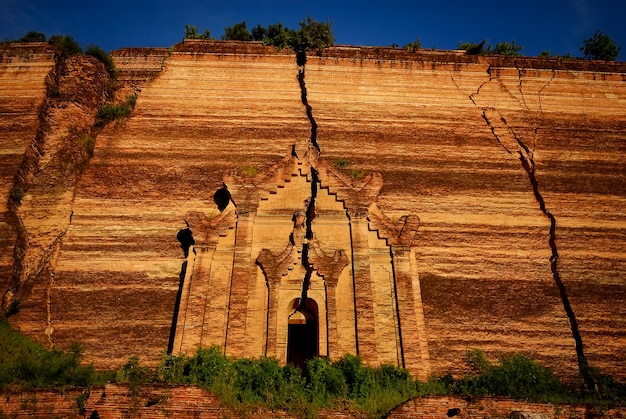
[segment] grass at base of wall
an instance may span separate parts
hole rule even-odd
[[[10,386],[18,388],[40,387],[91,386],[97,381],[97,376],[92,365],[80,365],[82,353],[81,346],[77,343],[72,344],[67,351],[48,350],[11,328],[9,324],[5,319],[0,319],[0,326],[0,384],[0,389]]]
[[[405,401],[415,397],[430,395],[498,396],[557,404],[585,404],[603,407],[626,406],[626,384],[617,382],[609,376],[596,373],[597,392],[593,394],[581,394],[582,383],[565,385],[549,370],[525,355],[509,354],[500,358],[499,363],[489,362],[481,350],[469,351],[466,360],[470,373],[462,379],[454,379],[450,376],[432,377],[425,382],[414,379],[406,370],[389,364],[374,368],[364,365],[359,357],[347,354],[341,360],[331,361],[327,358],[315,358],[308,360],[303,371],[291,365],[281,366],[274,358],[238,359],[225,356],[219,347],[201,348],[192,356],[164,354],[157,368],[142,366],[138,357],[133,357],[117,371],[96,373],[92,365],[80,364],[82,352],[80,344],[72,344],[67,351],[48,350],[11,328],[5,317],[0,319],[0,389],[18,390],[35,387],[55,387],[61,389],[68,386],[89,387],[107,382],[129,383],[131,394],[137,394],[141,386],[154,383],[183,384],[194,384],[216,394],[222,402],[245,415],[258,409],[283,410],[296,417],[313,418],[323,409],[333,409],[374,418],[383,418],[394,408]]]

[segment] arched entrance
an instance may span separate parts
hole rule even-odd
[[[288,319],[287,363],[303,368],[307,360],[319,355],[318,346],[318,336],[319,332],[318,323],[318,305],[313,299],[307,298],[306,304],[302,306],[299,298],[293,301],[293,310]]]

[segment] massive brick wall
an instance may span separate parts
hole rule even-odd
[[[420,216],[418,263],[433,372],[460,370],[464,352],[470,348],[481,348],[492,354],[510,351],[528,352],[567,375],[576,373],[574,344],[561,299],[550,269],[549,220],[541,211],[528,175],[520,163],[518,139],[534,157],[536,179],[547,208],[557,219],[556,242],[560,256],[558,267],[578,319],[591,363],[624,375],[624,292],[624,219],[622,213],[624,194],[623,135],[626,124],[620,106],[626,92],[623,72],[607,73],[607,69],[581,68],[579,72],[560,68],[556,61],[509,60],[503,63],[484,58],[450,60],[441,56],[425,56],[418,60],[336,57],[330,51],[322,57],[308,57],[307,76],[309,99],[319,126],[318,140],[329,159],[347,159],[351,167],[365,171],[381,171],[385,184],[378,199],[378,206],[389,214],[411,210]]]
[[[623,304],[626,282],[624,275],[624,135],[626,123],[622,109],[626,94],[623,65],[571,61],[469,57],[451,53],[410,54],[393,50],[341,47],[308,57],[305,77],[309,103],[318,126],[317,138],[324,161],[347,163],[346,174],[382,173],[383,185],[376,205],[393,219],[410,212],[419,215],[417,261],[432,373],[463,372],[465,350],[479,347],[492,356],[511,351],[526,352],[569,378],[577,373],[576,356],[569,322],[550,268],[550,220],[540,208],[539,197],[556,220],[557,267],[578,322],[591,365],[626,378],[626,314]],[[221,187],[225,170],[240,169],[262,171],[283,158],[291,146],[311,137],[297,76],[294,54],[252,44],[190,42],[176,46],[169,57],[164,51],[138,50],[136,66],[128,49],[113,55],[123,69],[121,79],[139,95],[132,118],[107,125],[97,138],[95,152],[75,190],[71,222],[59,247],[47,322],[13,323],[36,336],[47,330],[59,347],[77,338],[85,344],[87,359],[100,367],[115,367],[134,354],[153,364],[167,347],[184,256],[175,238],[190,211],[219,214],[212,195]],[[2,280],[6,284],[12,260],[10,236],[1,256],[6,265]],[[34,92],[43,96],[45,71],[39,70]],[[21,319],[36,319],[27,311],[46,309],[27,304]],[[530,173],[521,165],[520,152],[534,164]],[[37,68],[30,65],[14,79],[21,80]],[[8,197],[11,174],[7,172],[3,196]],[[32,136],[38,124],[32,116],[27,124]]]

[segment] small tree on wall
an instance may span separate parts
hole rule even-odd
[[[615,61],[617,58],[621,49],[621,46],[617,46],[613,39],[599,31],[597,31],[593,36],[588,38],[586,37],[583,44],[580,49],[583,53],[585,59],[611,61]]]
[[[514,39],[511,43],[507,42],[497,42],[495,49],[490,45],[487,50],[487,54],[492,54],[508,56],[517,56],[521,55],[520,52],[524,47],[516,44]]]
[[[185,32],[184,39],[212,39],[210,30],[206,29],[203,33],[199,33],[197,28],[199,27],[187,24],[185,26]]]
[[[295,50],[321,50],[334,44],[335,39],[332,30],[332,23],[328,19],[326,23],[316,21],[308,15],[307,20],[300,22],[300,28],[295,34],[292,45]]]
[[[226,27],[224,35],[222,37],[223,40],[231,40],[248,41],[252,40],[252,34],[248,31],[247,26],[245,21],[243,21],[235,24],[231,27]]]

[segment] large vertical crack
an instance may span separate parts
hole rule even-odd
[[[311,134],[309,142],[309,147],[314,147],[319,155],[321,152],[320,148],[317,142],[317,124],[313,116],[312,112],[312,108],[308,102],[306,85],[305,82],[305,68],[306,58],[302,59],[300,55],[305,53],[300,51],[298,54],[298,63],[300,64],[298,74],[298,79],[301,91],[301,98],[302,102],[305,107],[307,116],[311,125]]]
[[[569,321],[575,345],[579,370],[588,391],[593,391],[595,387],[595,382],[592,376],[584,350],[583,341],[579,329],[577,320],[568,298],[567,291],[559,273],[558,266],[559,255],[556,240],[556,218],[547,208],[544,199],[539,190],[539,186],[535,174],[535,162],[532,154],[521,140],[517,139],[520,149],[518,152],[520,161],[529,178],[536,199],[542,212],[550,220],[549,241],[549,245],[551,250],[550,265],[551,270],[554,281],[558,289],[563,306]]]
[[[7,307],[23,298],[32,298],[33,290],[37,287],[36,303],[24,317],[25,321],[37,324],[37,335],[42,331],[49,344],[54,347],[53,330],[53,294],[55,290],[55,271],[63,239],[72,221],[74,201],[79,180],[92,155],[98,130],[94,128],[94,121],[97,111],[104,102],[110,77],[103,64],[92,57],[75,56],[67,58],[56,57],[56,63],[46,78],[46,88],[58,94],[47,94],[39,111],[39,127],[32,142],[25,152],[19,169],[14,181],[14,190],[19,189],[27,199],[9,201],[10,220],[16,227],[17,235],[14,247],[12,277],[7,289],[3,289],[2,306]]]
[[[317,196],[319,179],[317,171],[314,166],[314,163],[321,152],[320,148],[317,142],[317,124],[312,113],[312,108],[308,101],[307,91],[305,81],[305,74],[306,56],[304,51],[297,52],[297,62],[299,66],[298,75],[298,81],[300,86],[302,103],[305,107],[307,117],[311,125],[311,135],[307,147],[307,153],[309,158],[311,181],[311,193],[310,198],[307,203],[305,218],[306,231],[302,246],[302,265],[306,271],[302,286],[302,291],[300,303],[300,308],[303,309],[306,305],[311,278],[313,271],[313,266],[310,260],[309,252],[313,237],[312,223],[315,217],[315,204]]]
[[[480,106],[477,101],[477,97],[484,86],[493,80],[490,68],[488,68],[489,80],[481,84],[476,91],[467,97],[477,108],[482,110],[481,115],[497,142],[508,154],[517,155],[533,189],[533,194],[543,215],[550,221],[548,244],[551,252],[550,261],[550,268],[554,282],[558,290],[562,305],[569,322],[571,331],[575,346],[579,371],[587,391],[595,391],[595,382],[585,355],[583,342],[575,313],[571,306],[566,288],[559,273],[558,264],[559,256],[556,233],[557,221],[555,216],[548,210],[545,200],[540,192],[539,183],[536,176],[536,167],[534,159],[534,151],[535,141],[533,141],[533,150],[526,144],[509,124],[500,111],[496,107]],[[518,86],[522,99],[519,104],[526,112],[530,111],[525,99],[522,89],[522,70],[516,66],[520,80]],[[544,88],[550,84],[555,75],[553,69],[552,78],[538,93],[540,111],[542,111],[540,96]],[[535,136],[537,134],[538,127],[533,130]]]
[[[308,291],[313,271],[313,266],[310,260],[309,252],[313,237],[312,222],[315,217],[315,203],[318,187],[318,178],[317,171],[311,166],[311,196],[307,205],[305,222],[306,228],[305,239],[304,237],[302,248],[302,264],[306,272],[303,280],[300,304],[300,308],[304,308],[308,297]]]
[[[499,112],[500,120],[514,141],[508,141],[509,145],[507,148],[507,141],[501,138],[496,131],[496,125],[487,117],[485,108],[483,109],[482,116],[499,144],[510,154],[514,154],[512,145],[517,145],[517,154],[522,166],[526,173],[532,187],[534,196],[542,213],[550,220],[549,238],[548,243],[551,251],[550,262],[550,267],[554,282],[558,290],[563,307],[570,324],[572,336],[575,342],[575,346],[579,371],[588,391],[594,391],[595,383],[590,370],[587,359],[584,353],[584,347],[582,337],[580,333],[576,316],[570,304],[566,288],[560,276],[558,265],[559,256],[556,238],[556,230],[557,222],[555,216],[548,210],[544,199],[539,189],[539,185],[536,175],[536,167],[533,152],[519,137]]]

